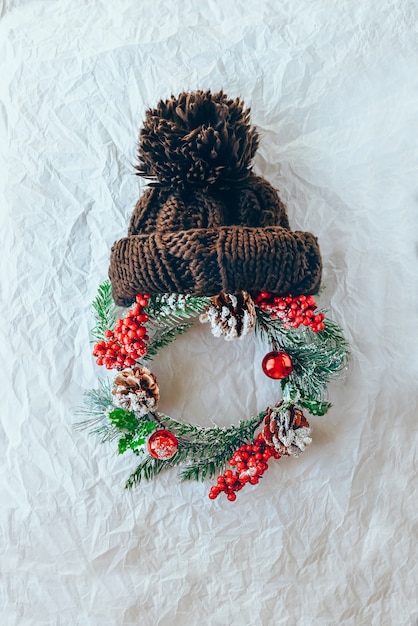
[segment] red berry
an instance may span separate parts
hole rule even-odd
[[[236,499],[236,494],[232,492],[227,495],[227,499],[230,501],[235,501]]]

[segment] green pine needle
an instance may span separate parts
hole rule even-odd
[[[147,328],[150,335],[150,339],[147,343],[147,352],[143,359],[145,361],[150,360],[162,349],[174,341],[179,335],[183,334],[191,327],[193,318],[194,319],[207,308],[210,298],[175,294],[152,295],[145,310],[149,318]]]
[[[110,411],[115,408],[112,401],[112,396],[110,387],[107,382],[103,380],[99,380],[100,385],[98,389],[92,389],[84,392],[84,406],[80,407],[76,410],[76,414],[82,416],[87,416],[89,417],[75,424],[76,430],[89,430],[90,434],[99,435],[102,443],[108,441],[115,439],[119,434],[119,430],[110,422],[108,416]]]
[[[175,340],[180,335],[185,333],[190,328],[191,324],[189,323],[183,323],[174,327],[170,327],[163,329],[159,328],[155,330],[149,342],[147,342],[147,351],[142,360],[145,361],[151,360],[161,349],[167,346]]]
[[[153,325],[162,327],[173,326],[177,323],[189,319],[195,318],[207,308],[210,302],[210,298],[206,297],[194,296],[178,294],[161,294],[152,296],[147,304],[146,311]]]
[[[104,339],[104,334],[106,330],[113,330],[117,318],[116,315],[116,307],[112,295],[112,290],[110,281],[105,281],[99,286],[97,295],[92,304],[94,311],[95,325],[91,332],[93,338],[99,341]]]
[[[293,364],[293,371],[287,378],[282,381],[282,387],[293,387],[298,393],[300,403],[311,412],[316,415],[323,415],[331,406],[324,398],[328,382],[341,376],[341,371],[347,366],[349,353],[348,344],[344,337],[340,328],[335,322],[325,319],[324,324],[324,329],[316,334],[308,328],[302,326],[297,329],[285,329],[283,323],[279,320],[272,320],[267,313],[257,309],[257,319],[256,330],[261,337],[276,349],[285,351],[291,357]]]
[[[125,487],[129,489],[138,484],[144,479],[146,480],[150,480],[156,476],[162,471],[172,466],[171,461],[176,458],[177,454],[173,458],[168,461],[159,461],[148,455],[138,466],[135,471],[131,474],[126,482]]]
[[[157,421],[159,425],[169,430],[178,437],[179,448],[176,454],[169,460],[160,460],[154,459],[150,463],[147,458],[141,462],[125,484],[127,488],[140,483],[142,479],[149,480],[165,469],[186,463],[180,473],[181,480],[202,480],[213,477],[218,471],[223,471],[228,460],[239,446],[253,441],[255,431],[265,417],[266,412],[262,412],[254,418],[241,422],[236,426],[231,426],[226,428],[216,427],[211,428],[180,422],[166,415],[159,413],[153,414],[153,418]]]

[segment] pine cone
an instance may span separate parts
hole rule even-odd
[[[112,392],[115,404],[120,407],[128,410],[132,410],[138,417],[142,417],[152,410],[156,408],[159,398],[159,387],[155,376],[146,367],[133,367],[135,368],[125,370],[116,376]]]
[[[264,421],[264,425],[262,434],[267,445],[274,447],[279,454],[297,457],[311,442],[311,429],[301,409],[293,405],[285,405],[282,401],[274,407],[269,409]]]
[[[222,292],[218,295],[211,298],[211,304],[205,313],[201,314],[199,319],[203,323],[210,322],[212,334],[216,337],[224,336],[225,340],[231,340],[235,338],[242,338],[248,334],[254,327],[256,320],[256,316],[254,303],[250,295],[246,291],[242,291],[234,295]]]

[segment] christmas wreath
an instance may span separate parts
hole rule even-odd
[[[348,345],[339,326],[318,309],[314,294],[319,291],[322,265],[316,238],[309,233],[290,231],[286,210],[272,186],[251,171],[251,163],[259,141],[240,100],[229,100],[225,94],[199,91],[174,97],[147,111],[139,142],[139,174],[150,179],[150,185],[136,205],[126,237],[113,244],[109,274],[110,280],[100,285],[94,304],[95,320],[93,353],[98,365],[118,371],[112,383],[102,381],[98,389],[86,391],[81,426],[100,436],[102,442],[116,439],[119,454],[130,451],[138,457],[138,465],[125,484],[128,488],[179,464],[181,480],[219,477],[208,493],[212,500],[223,491],[231,502],[246,483],[256,484],[267,469],[270,457],[298,456],[311,441],[311,428],[303,411],[322,417],[330,407],[326,393],[328,381],[338,378],[347,365]],[[213,335],[228,340],[242,339],[253,331],[270,347],[260,366],[266,376],[277,380],[281,395],[277,403],[231,427],[204,427],[176,419],[157,410],[161,391],[155,375],[149,369],[153,356],[189,329],[196,319],[209,324]]]

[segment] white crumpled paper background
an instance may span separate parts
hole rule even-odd
[[[3,1],[1,5],[1,151],[6,160],[1,169],[1,353],[2,371],[0,520],[0,609],[2,626],[56,625],[227,626],[335,626],[408,626],[417,624],[417,314],[418,82],[417,3],[407,0],[371,2],[177,1]],[[90,354],[91,303],[99,283],[106,278],[110,246],[126,233],[131,210],[145,185],[133,175],[138,131],[146,108],[181,90],[220,89],[245,100],[262,137],[254,168],[277,188],[287,205],[292,228],[315,232],[323,252],[325,292],[319,301],[342,326],[352,345],[351,366],[344,382],[330,385],[329,395],[335,406],[324,418],[312,418],[314,444],[299,458],[275,462],[257,487],[245,487],[234,503],[206,498],[210,483],[178,483],[175,469],[129,493],[122,488],[137,459],[74,429],[74,409],[102,374]],[[207,326],[199,326],[158,356],[154,369],[161,381],[164,409],[176,416],[204,424],[237,422],[277,400],[277,385],[263,376],[259,364],[266,349],[253,338],[231,344],[212,337]]]

